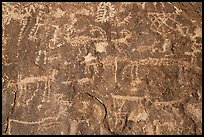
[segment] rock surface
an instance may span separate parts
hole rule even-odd
[[[129,2],[96,2],[92,3],[88,2],[53,3],[26,3],[8,2],[2,4],[2,65],[3,70],[2,75],[2,104],[2,134],[59,134],[129,134],[164,134],[202,134],[202,72],[202,8],[201,3],[195,2],[175,3],[167,2],[163,3],[159,2],[137,2],[133,3]]]

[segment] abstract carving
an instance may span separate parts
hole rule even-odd
[[[104,2],[94,3],[90,2],[78,3],[74,2],[66,3],[55,2],[51,3],[44,2],[40,3],[2,2],[2,9],[2,78],[2,134],[50,134],[71,135],[126,134],[130,135],[147,134],[202,134],[202,64],[202,28],[201,24],[202,12],[201,3],[142,2]]]

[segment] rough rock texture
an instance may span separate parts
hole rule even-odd
[[[164,3],[156,2],[149,3],[145,2],[141,3],[101,2],[89,3],[85,2],[81,3],[8,3],[2,3],[2,63],[3,67],[2,78],[3,87],[2,92],[3,96],[2,134],[202,134],[202,72],[202,25],[202,10],[201,3],[196,2],[176,3],[168,2]]]

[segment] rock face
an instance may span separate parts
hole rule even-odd
[[[2,78],[3,90],[2,107],[2,134],[72,134],[123,134],[127,135],[150,134],[202,134],[202,56],[202,10],[201,3],[196,2],[174,3],[168,2],[164,3],[158,2],[137,2],[133,3],[127,2],[96,2],[92,3],[88,2],[80,3],[75,2],[65,3],[8,3],[2,3],[2,63],[3,67]]]

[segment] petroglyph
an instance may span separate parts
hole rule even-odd
[[[44,49],[44,51],[40,50],[38,53],[38,56],[36,58],[35,63],[39,65],[41,64],[39,64],[41,56],[43,56],[43,60],[42,63],[45,64],[47,63],[47,53]]]
[[[38,40],[37,35],[37,33],[40,27],[44,27],[44,24],[39,23],[40,19],[38,15],[36,18],[36,22],[35,25],[31,30],[29,34],[29,35],[28,39],[33,41],[37,41]]]
[[[93,83],[93,79],[87,78],[83,78],[81,79],[80,79],[77,81],[78,83],[83,85],[85,83]]]
[[[27,77],[23,79],[22,80],[22,75],[18,75],[18,83],[17,83],[20,95],[19,96],[24,98],[25,100],[26,96],[27,91],[28,92],[32,92],[34,94],[28,99],[26,99],[26,103],[28,106],[28,104],[35,96],[36,92],[38,92],[39,86],[39,82],[43,82],[44,84],[44,89],[42,95],[43,97],[42,102],[45,102],[45,98],[48,97],[49,97],[50,93],[50,81],[53,80],[53,77],[48,76],[34,77]],[[37,88],[33,91],[28,91],[28,84],[31,84],[32,83],[37,85]]]
[[[190,68],[194,70],[199,72],[200,70],[201,72],[201,68],[192,64],[189,62],[181,60],[177,60],[169,58],[159,58],[161,59],[154,58],[150,58],[148,59],[144,59],[136,61],[134,61],[128,64],[124,69],[125,70],[126,68],[131,66],[131,67],[135,65],[136,66],[144,65],[148,65],[161,66],[161,65],[168,66],[181,66],[186,68]]]
[[[27,106],[29,102],[35,97],[36,93],[37,92],[39,87],[39,83],[37,83],[37,87],[35,91],[34,91],[32,96],[27,100],[26,99],[26,104]]]
[[[58,2],[50,3],[45,2],[39,3],[30,3],[2,2],[2,9],[2,88],[2,133],[11,135],[16,134],[59,134],[80,135],[89,134],[93,135],[104,134],[126,134],[130,135],[147,134],[194,134],[198,135],[202,134],[202,88],[202,51],[202,11],[201,3],[155,2],[100,2],[96,3],[88,2],[80,3],[72,2],[63,4]]]
[[[17,123],[27,125],[38,125],[43,123],[48,120],[56,120],[56,118],[54,117],[48,117],[46,118],[41,119],[43,120],[37,121],[29,121],[31,122],[26,121],[22,121],[13,119],[9,119],[8,126],[8,134],[11,135],[12,126],[11,123]]]
[[[98,6],[97,7],[97,11],[96,22],[102,22],[100,23],[111,21],[114,19],[115,13],[115,9],[111,2],[100,2]]]
[[[124,44],[128,46],[130,46],[130,42],[129,44],[128,39],[131,39],[132,37],[132,35],[130,31],[128,30],[123,30],[119,32],[123,35],[125,36],[122,38],[112,40],[112,41],[116,47],[117,46],[120,44]]]
[[[113,98],[117,100],[122,100],[135,101],[139,101],[143,99],[143,98],[147,98],[146,97],[142,97],[130,96],[124,96],[116,95],[112,95],[112,99]]]
[[[99,42],[101,43],[97,43],[95,44],[96,50],[96,52],[103,53],[101,52],[106,52],[106,47],[107,49],[108,43],[106,42]]]
[[[20,80],[18,83],[19,86],[25,85],[29,83],[34,83],[39,81],[43,81],[44,82],[50,80],[48,79],[52,79],[52,77],[48,76],[41,76],[39,77],[25,77],[25,78]],[[20,74],[19,76],[19,80],[21,76],[22,77]]]
[[[89,53],[88,55],[84,57],[84,62],[89,62],[96,59],[97,58],[91,55],[93,54]]]
[[[167,34],[172,32],[173,30],[174,32],[174,28],[173,26],[179,23],[175,21],[175,16],[178,14],[170,13],[148,13],[148,17],[150,18],[152,22],[151,25],[151,29],[156,32],[157,32],[162,35],[163,34],[167,35]],[[169,21],[173,23],[169,24],[166,22]],[[180,26],[180,23],[179,24]]]
[[[161,101],[162,102],[155,101],[154,104],[156,106],[160,105],[165,106],[169,105],[178,104],[183,102],[183,100],[177,100],[173,101],[169,101],[167,102]]]
[[[90,24],[91,28],[90,33],[93,35],[98,32],[99,34],[100,32],[100,37],[99,37],[96,39],[94,40],[103,40],[103,41],[107,40],[107,35],[105,31],[101,28],[97,26],[91,25]]]
[[[130,21],[132,18],[132,13],[131,12],[121,21],[116,21],[119,23],[116,25],[121,26],[128,25]]]

